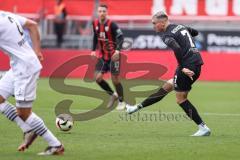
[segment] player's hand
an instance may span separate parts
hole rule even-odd
[[[118,61],[120,57],[120,51],[116,50],[114,54],[112,55],[111,60],[114,61]]]
[[[187,68],[183,68],[182,71],[185,75],[187,75],[193,82],[193,76],[196,74],[194,72]]]
[[[44,59],[44,58],[41,52],[39,52],[36,54],[39,60],[39,61],[43,61]]]
[[[96,53],[96,51],[92,51],[91,53],[91,57],[94,59],[96,59],[97,58]]]

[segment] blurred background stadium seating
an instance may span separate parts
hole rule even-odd
[[[56,48],[56,37],[54,33],[54,10],[55,0],[34,0],[30,1],[24,0],[0,0],[0,10],[9,11],[14,12],[35,20],[39,23],[39,27],[41,32],[43,50],[45,57],[44,65],[47,66],[52,62],[53,58],[47,58],[55,54],[55,59],[62,59],[59,64],[64,63],[64,59],[68,59],[70,55],[73,56],[81,54],[88,54],[92,44],[92,28],[91,23],[96,15],[96,6],[100,3],[106,3],[109,7],[109,18],[117,22],[124,32],[125,40],[132,42],[132,49],[125,52],[130,56],[135,56],[141,53],[140,59],[134,61],[142,61],[147,60],[152,61],[153,57],[159,58],[156,63],[160,63],[167,66],[170,70],[162,78],[168,78],[172,76],[174,68],[176,64],[168,50],[161,40],[159,36],[152,30],[151,19],[152,14],[159,10],[165,10],[169,15],[172,22],[191,26],[199,30],[200,34],[196,39],[197,46],[202,52],[205,62],[204,71],[201,77],[202,80],[240,81],[240,74],[238,74],[238,68],[240,68],[240,12],[240,0],[64,0],[68,14],[67,18],[63,43],[61,48]],[[43,70],[43,76],[47,76],[59,65],[55,64],[56,66],[48,68]],[[6,69],[7,60],[0,64],[0,70]],[[6,59],[4,56],[0,55],[1,59]],[[174,62],[169,64],[169,59]],[[73,77],[78,77],[78,75],[73,75]]]

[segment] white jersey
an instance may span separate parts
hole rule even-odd
[[[29,44],[25,41],[26,36],[24,32],[22,27],[26,22],[27,19],[18,15],[17,15],[7,12],[0,11],[0,47],[10,58],[10,65],[13,71],[14,75],[31,75],[41,70],[42,66],[35,53]]]

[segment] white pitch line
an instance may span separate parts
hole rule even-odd
[[[203,113],[203,115],[212,116],[236,116],[236,117],[240,116],[240,114],[224,113]]]
[[[225,113],[214,113],[202,112],[204,113],[200,113],[200,114],[208,116],[236,116],[236,117],[240,116],[240,114]],[[185,112],[162,112],[160,113],[173,114],[180,114]]]
[[[202,112],[204,113],[200,113],[200,115],[203,114],[201,115],[210,116],[223,116],[236,117],[240,117],[240,112],[239,114],[227,113],[214,113]],[[140,112],[141,114],[145,113],[149,114],[153,113],[151,114],[155,113],[168,114],[184,114],[184,112],[171,112],[155,111],[147,111],[141,110]],[[76,115],[78,111],[79,112],[81,113],[90,111],[92,110],[84,110],[78,109],[74,109],[70,111],[74,112]],[[123,111],[118,111],[114,110],[110,112],[117,113],[127,113]]]

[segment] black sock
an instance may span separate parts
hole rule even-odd
[[[100,82],[97,82],[102,89],[106,91],[109,95],[112,95],[114,92],[113,91],[105,80],[101,80]]]
[[[188,116],[190,118],[198,125],[200,124],[204,124],[204,123],[201,118],[199,114],[198,113],[198,112],[194,106],[190,103],[191,102],[187,100],[182,103],[180,105],[185,112]]]
[[[167,91],[162,88],[160,88],[159,91],[151,95],[140,104],[139,105],[140,108],[146,107],[158,102],[165,97],[168,93]]]
[[[122,83],[117,83],[119,84],[115,85],[116,91],[118,95],[118,98],[120,102],[123,102],[123,88],[121,84]]]

